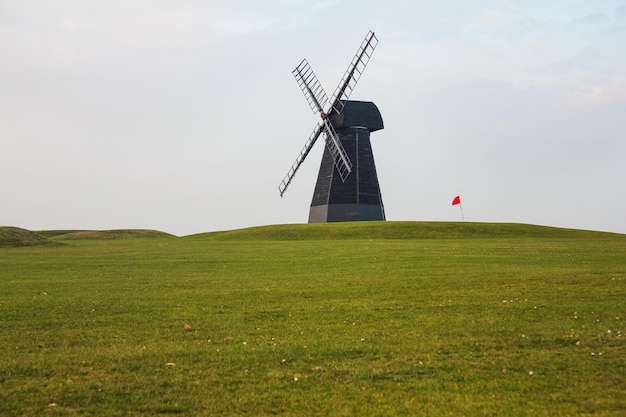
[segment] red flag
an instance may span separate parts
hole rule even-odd
[[[460,196],[456,196],[452,201],[452,206],[459,204],[461,204]]]

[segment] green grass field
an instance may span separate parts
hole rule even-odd
[[[36,233],[0,227],[0,416],[289,415],[386,416],[417,415],[456,416],[623,416],[626,412],[626,235],[513,224],[378,222],[362,223],[272,226],[180,237],[149,231],[51,231]]]

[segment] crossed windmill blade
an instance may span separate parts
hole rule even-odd
[[[314,114],[319,114],[321,118],[306,142],[303,148],[290,169],[278,187],[281,198],[301,165],[319,137],[323,135],[327,147],[342,181],[344,181],[352,171],[352,164],[330,120],[331,116],[340,114],[344,106],[344,102],[348,100],[372,55],[378,43],[374,32],[369,31],[347,69],[330,100],[329,99],[308,62],[304,59],[292,72]]]

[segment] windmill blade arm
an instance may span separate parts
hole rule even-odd
[[[328,102],[327,96],[315,74],[305,58],[292,72],[300,88],[304,94],[306,99],[314,113],[315,114],[320,113],[324,113],[324,107]]]
[[[324,130],[324,124],[319,123],[314,130],[308,139],[305,145],[292,166],[287,174],[282,181],[279,186],[279,193],[282,198],[287,188],[293,179],[294,176],[315,143]]]
[[[324,119],[324,133],[326,145],[333,159],[334,164],[343,183],[352,170],[352,164],[334,128],[328,119]]]
[[[377,39],[374,32],[369,31],[354,57],[330,100],[332,106],[328,112],[334,111],[339,114],[343,108],[343,104],[341,100],[348,100],[358,81],[365,69],[378,43]]]

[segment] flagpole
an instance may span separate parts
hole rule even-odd
[[[462,219],[464,222],[464,216],[462,206],[462,205],[459,201],[459,205],[461,210],[462,215]]]

